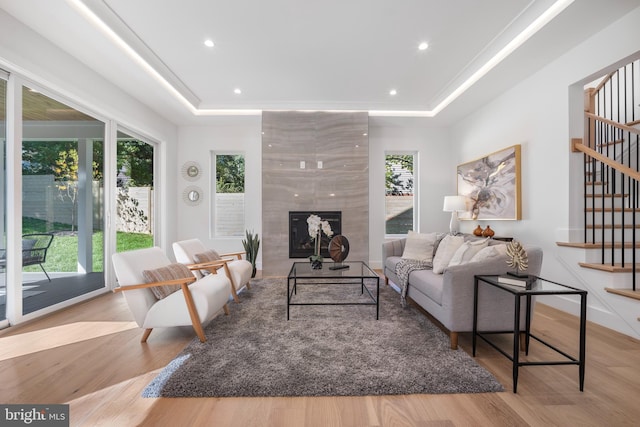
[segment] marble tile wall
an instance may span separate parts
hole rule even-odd
[[[350,248],[348,259],[368,261],[369,190],[368,155],[368,113],[292,112],[264,112],[262,126],[262,262],[263,276],[286,276],[293,261],[304,261],[304,259],[288,259],[288,211],[342,211],[342,234],[349,238]]]

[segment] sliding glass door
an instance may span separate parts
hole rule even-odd
[[[105,287],[104,270],[104,145],[105,123],[24,85],[22,91],[23,104],[22,175],[22,246],[23,284],[22,289],[23,315],[48,307]]]

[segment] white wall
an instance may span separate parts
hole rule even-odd
[[[430,126],[429,119],[419,118],[389,118],[369,117],[369,174],[370,231],[369,244],[370,267],[381,268],[382,256],[382,247],[385,231],[385,153],[389,151],[404,151],[417,152],[419,165],[414,171],[417,175],[418,191],[418,227],[420,232],[440,231],[447,232],[449,227],[450,213],[442,211],[444,196],[456,194],[456,169],[451,166],[453,159],[448,129]]]
[[[179,129],[179,148],[176,159],[178,168],[176,196],[174,201],[178,211],[177,218],[178,229],[177,240],[200,238],[204,244],[221,252],[226,252],[243,250],[240,237],[213,237],[211,218],[211,198],[216,176],[212,176],[212,152],[239,153],[245,155],[245,228],[253,231],[262,236],[261,222],[262,214],[262,201],[261,194],[262,180],[261,147],[261,116],[243,116],[241,117],[229,117],[209,118],[206,125],[198,126],[184,126]],[[193,185],[200,187],[203,191],[203,202],[196,206],[187,206],[182,200],[182,193],[186,187]],[[194,161],[200,164],[204,172],[199,180],[192,182],[185,180],[180,173],[181,166],[190,161]],[[261,269],[261,251],[256,268]]]
[[[569,142],[571,137],[581,137],[582,85],[597,75],[602,75],[604,69],[637,52],[640,47],[640,9],[636,9],[618,22],[587,40],[489,104],[452,127],[451,134],[455,147],[454,164],[468,161],[513,144],[522,144],[522,195],[523,221],[487,222],[499,235],[511,235],[524,242],[543,247],[544,258],[541,276],[589,290],[589,319],[637,337],[638,332],[629,327],[629,319],[636,319],[637,312],[625,311],[624,303],[618,303],[603,293],[601,283],[593,283],[587,274],[573,262],[569,262],[555,243],[559,240],[568,241],[570,228],[580,226],[569,219],[578,217],[569,213],[577,210],[574,206],[579,187],[574,192],[570,188],[569,182],[576,179],[570,167],[578,155],[570,153]],[[550,303],[576,313],[576,303],[563,300],[555,300]],[[462,223],[461,231],[471,232],[476,222]]]

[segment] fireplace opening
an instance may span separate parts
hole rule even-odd
[[[289,214],[289,258],[307,258],[313,254],[314,247],[314,243],[309,235],[308,230],[307,218],[313,214],[317,215],[323,220],[328,221],[333,232],[333,236],[341,234],[341,211],[291,211]],[[328,246],[330,238],[321,232],[321,256],[329,258]]]

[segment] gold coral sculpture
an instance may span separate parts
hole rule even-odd
[[[507,246],[506,253],[508,258],[507,263],[510,267],[516,268],[516,274],[519,275],[520,271],[526,270],[528,267],[528,256],[521,243],[513,239]]]

